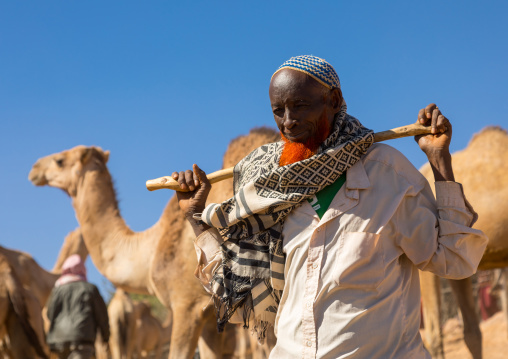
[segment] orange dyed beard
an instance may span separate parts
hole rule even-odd
[[[305,143],[293,142],[286,138],[282,132],[280,132],[284,145],[279,162],[279,166],[283,166],[304,160],[310,158],[315,154],[319,147],[326,139],[329,135],[331,131],[331,126],[328,121],[325,111],[320,120],[318,127],[318,133],[313,137],[307,140]]]

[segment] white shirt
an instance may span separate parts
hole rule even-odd
[[[487,243],[484,233],[471,228],[476,215],[465,199],[460,184],[452,182],[437,182],[435,199],[427,181],[401,153],[387,145],[374,144],[364,157],[347,171],[346,183],[338,192],[321,220],[306,200],[287,217],[283,229],[283,248],[286,255],[285,272],[285,285],[275,323],[276,345],[269,358],[431,358],[423,346],[419,332],[420,316],[420,295],[418,269],[430,271],[442,277],[459,279],[474,275]],[[218,247],[221,240],[215,230],[209,230],[195,239],[198,262],[197,276],[206,288],[220,258]]]

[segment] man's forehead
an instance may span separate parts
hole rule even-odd
[[[287,69],[298,71],[306,74],[311,77],[322,85],[330,89],[335,88],[340,88],[340,83],[339,78],[334,68],[324,59],[310,55],[304,55],[291,58],[282,64],[272,76],[272,80],[276,74]]]
[[[324,88],[324,86],[309,75],[304,72],[293,69],[286,68],[281,70],[274,74],[271,80],[270,85],[271,88],[285,87],[316,86],[314,87]]]

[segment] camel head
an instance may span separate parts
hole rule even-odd
[[[109,151],[104,151],[99,147],[88,147],[80,145],[68,150],[41,158],[34,164],[29,174],[28,178],[34,185],[39,186],[47,185],[61,189],[71,196],[76,196],[77,188],[80,179],[89,171],[100,170],[104,169],[109,157]]]

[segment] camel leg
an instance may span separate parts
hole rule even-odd
[[[443,338],[441,324],[441,296],[439,278],[430,272],[419,271],[422,296],[423,312],[423,319],[425,330],[425,336],[427,347],[433,359],[444,359]]]
[[[160,359],[162,358],[162,343],[160,340],[156,347],[155,352],[155,357],[153,358]]]
[[[207,320],[206,320],[198,342],[199,351],[201,359],[217,359],[222,358],[224,341],[225,339],[223,333],[218,333],[217,329],[216,324],[215,316],[208,316]]]
[[[193,359],[198,342],[198,339],[203,327],[203,315],[202,306],[201,309],[198,305],[190,311],[188,307],[184,306],[177,308],[173,307],[173,324],[170,345],[169,359]]]
[[[28,341],[26,336],[16,316],[12,314],[10,314],[7,320],[7,325],[9,329],[9,336],[11,353],[13,358],[40,358],[34,351],[30,345],[27,345]]]
[[[455,297],[457,301],[462,315],[464,326],[464,340],[468,348],[472,355],[473,359],[482,359],[482,335],[480,330],[478,317],[476,313],[476,309],[473,297],[473,294],[471,278],[467,278],[462,280],[449,280],[450,284]]]
[[[117,325],[110,325],[110,336],[109,343],[110,351],[112,359],[120,359],[122,358],[121,347],[122,346],[120,333],[118,332],[118,328],[119,324],[115,323]]]

